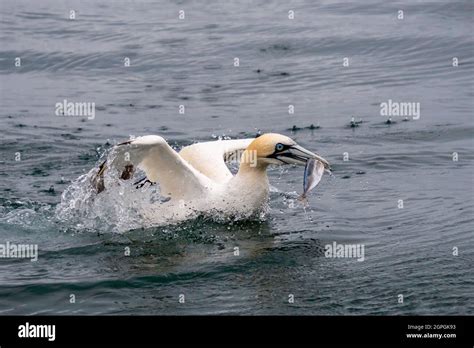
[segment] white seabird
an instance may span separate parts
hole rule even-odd
[[[170,198],[164,203],[158,203],[168,207],[168,213],[173,210],[174,219],[182,220],[193,214],[205,214],[209,212],[217,212],[226,216],[234,216],[245,218],[259,214],[266,206],[269,196],[269,183],[266,170],[269,164],[281,165],[288,164],[305,165],[310,158],[323,164],[325,169],[329,169],[329,163],[319,155],[303,148],[290,138],[281,134],[268,133],[253,139],[221,140],[193,144],[185,147],[178,153],[160,136],[154,135],[143,136],[117,145],[109,158],[99,169],[93,181],[99,193],[105,189],[103,177],[106,168],[116,168],[121,174],[120,179],[127,180],[131,178],[136,168],[144,170],[149,181],[159,183],[160,195]],[[225,160],[237,156],[241,157],[237,174],[233,175],[227,166]],[[150,209],[144,216],[152,217],[154,210]],[[163,206],[159,211],[163,214]]]

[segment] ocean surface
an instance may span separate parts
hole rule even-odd
[[[474,314],[474,120],[473,1],[220,1],[213,3],[206,1],[35,1],[1,0],[0,9],[0,243],[38,244],[39,260],[0,258],[0,315],[27,314],[134,314],[359,315]],[[217,221],[202,218],[175,225],[141,228],[134,207],[140,195],[122,204],[116,199],[90,210],[79,193],[85,187],[76,179],[98,165],[105,152],[117,143],[139,135],[160,134],[176,149],[188,144],[220,138],[252,138],[258,131],[283,133],[329,160],[333,169],[310,195],[308,208],[295,199],[302,192],[303,167],[280,167],[268,169],[271,184],[270,211],[258,221]],[[95,117],[56,116],[55,105],[64,101],[95,103]],[[364,245],[364,260],[325,257],[325,246],[332,243]],[[381,104],[388,101],[419,104],[419,116],[381,115]]]

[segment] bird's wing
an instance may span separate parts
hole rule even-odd
[[[136,167],[145,171],[147,177],[150,181],[159,183],[161,194],[165,196],[169,196],[174,199],[182,199],[192,197],[198,197],[207,191],[213,183],[210,179],[195,169],[174,150],[168,144],[162,137],[154,135],[147,135],[117,145],[105,165],[101,166],[97,176],[103,176],[103,171],[106,167],[115,168],[121,173],[121,179],[125,180],[131,178]]]
[[[250,144],[254,139],[240,139],[236,140],[219,140],[207,142],[196,143],[182,148],[179,155],[199,171],[209,178],[219,183],[223,183],[229,180],[233,177],[225,162],[234,160],[239,161],[242,153]]]

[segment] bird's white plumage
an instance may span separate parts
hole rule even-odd
[[[209,142],[196,143],[185,147],[178,154],[195,168],[202,173],[211,179],[219,183],[224,183],[230,180],[233,176],[225,163],[225,159],[236,158],[247,148],[254,139],[240,139],[236,140],[220,140]]]
[[[161,192],[164,196],[170,196],[176,199],[187,199],[205,194],[212,185],[212,181],[197,170],[185,160],[173,149],[169,145],[162,137],[154,135],[140,137],[116,147],[116,152],[112,164],[115,168],[123,168],[129,163],[145,171],[148,179],[153,182],[158,182],[160,186]]]

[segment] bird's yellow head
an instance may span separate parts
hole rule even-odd
[[[329,163],[323,158],[317,154],[305,149],[297,144],[295,141],[288,137],[280,134],[272,133],[266,133],[255,139],[247,148],[242,156],[241,163],[251,166],[265,167],[270,164],[282,165],[287,164],[292,164],[305,165],[308,159],[313,158],[323,163],[326,169],[329,169]]]

